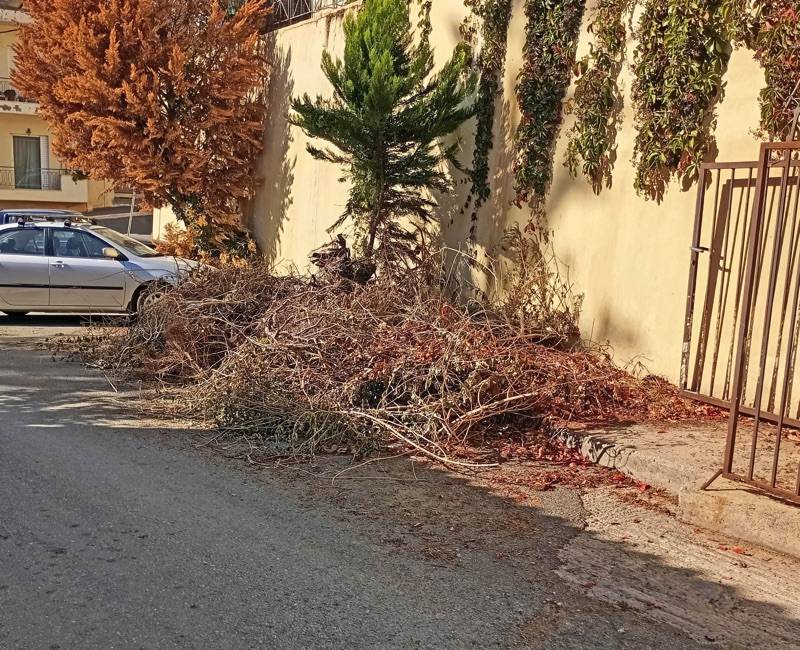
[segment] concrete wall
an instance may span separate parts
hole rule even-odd
[[[166,227],[171,224],[174,225],[178,223],[174,213],[170,205],[153,209],[153,223],[152,236],[154,240],[159,240],[164,238],[166,231]]]
[[[661,204],[637,197],[633,189],[634,169],[630,163],[635,135],[629,106],[618,138],[619,150],[612,188],[596,197],[584,179],[572,179],[563,165],[568,121],[560,136],[555,159],[555,177],[546,209],[556,251],[578,292],[585,294],[582,325],[585,335],[597,341],[610,343],[619,362],[639,360],[651,371],[677,380],[678,376],[696,185],[685,191],[674,183]],[[305,151],[305,134],[288,126],[285,117],[289,96],[305,93],[326,95],[330,89],[318,66],[323,49],[338,55],[343,51],[342,9],[281,30],[273,36],[273,72],[270,86],[271,116],[265,136],[266,152],[259,167],[264,184],[250,210],[250,221],[258,241],[276,263],[306,268],[308,252],[329,239],[325,230],[342,211],[348,188],[337,181],[341,172],[332,165],[314,160]],[[492,197],[480,215],[478,237],[481,251],[495,251],[507,226],[530,220],[530,210],[512,207],[513,138],[520,118],[514,95],[515,82],[521,66],[525,23],[522,0],[515,0],[509,39],[504,98],[499,99],[492,164]],[[757,93],[763,84],[763,74],[749,51],[736,51],[727,74],[726,98],[719,108],[719,160],[756,159],[759,145],[750,131],[758,125]],[[433,3],[433,40],[438,64],[449,56],[459,39],[458,28],[466,12],[463,4],[449,1]],[[465,241],[469,228],[469,215],[460,215],[467,188],[462,183],[452,195],[438,198],[443,239],[455,248]],[[463,142],[463,160],[471,162],[474,126],[471,122],[454,135]],[[589,39],[584,25],[578,56],[588,51]],[[622,80],[626,92],[631,88],[632,80],[627,67]],[[629,63],[635,44],[629,43]]]
[[[263,186],[252,204],[249,219],[255,238],[269,257],[279,265],[307,268],[309,251],[330,239],[326,230],[343,210],[347,199],[347,186],[337,181],[340,175],[333,166],[313,159],[306,151],[307,138],[303,132],[290,126],[287,121],[290,97],[307,93],[313,96],[326,91],[329,85],[320,68],[321,55],[325,49],[340,56],[344,45],[342,22],[346,10],[340,9],[322,13],[321,17],[283,28],[274,33],[269,42],[272,66],[269,89],[270,118],[265,134],[265,153],[257,170]]]

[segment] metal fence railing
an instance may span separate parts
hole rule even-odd
[[[14,87],[11,79],[0,77],[0,100],[21,102],[28,103],[35,103],[34,100],[30,100],[21,95],[18,90]]]
[[[62,188],[62,178],[68,171],[61,169],[35,169],[23,172],[20,172],[13,167],[0,167],[0,189],[28,189],[54,191],[60,191]]]
[[[317,12],[327,9],[337,8],[345,5],[353,0],[273,0],[272,7],[272,12],[268,20],[268,25],[269,29],[277,29],[286,25],[310,18]]]

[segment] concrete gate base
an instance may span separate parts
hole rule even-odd
[[[678,517],[684,522],[752,544],[800,558],[800,507],[780,500],[739,483],[718,479],[706,490],[700,489],[721,465],[725,434],[724,425],[713,424],[701,426],[663,425],[639,425],[586,432],[562,432],[559,437],[563,443],[580,451],[583,456],[594,463],[621,471],[639,481],[667,491],[678,497]]]

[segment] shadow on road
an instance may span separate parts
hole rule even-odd
[[[126,323],[128,316],[110,314],[106,315],[62,314],[41,314],[34,313],[24,316],[9,316],[0,311],[0,327],[44,327],[51,328],[74,327],[81,327],[97,325],[120,325]]]
[[[229,561],[240,577],[220,580],[198,613],[235,598],[241,580],[262,581],[272,536],[295,535],[305,543],[281,548],[294,572],[315,571],[316,519],[321,511],[326,518],[325,543],[341,559],[335,586],[321,582],[303,597],[305,617],[315,622],[308,632],[327,625],[344,640],[361,638],[362,627],[375,629],[398,617],[397,603],[416,603],[412,632],[424,641],[427,628],[446,625],[454,648],[470,642],[489,645],[501,633],[505,647],[568,648],[703,647],[710,641],[764,648],[796,648],[800,634],[798,614],[772,602],[746,598],[738,588],[647,552],[647,547],[613,541],[583,529],[578,522],[548,512],[534,501],[521,505],[474,484],[469,478],[426,466],[409,471],[408,463],[380,470],[373,465],[334,486],[310,475],[291,484],[308,509],[293,518],[278,518],[265,512],[266,487],[230,499],[224,482],[240,470],[226,466],[211,474],[195,451],[190,453],[178,473],[174,461],[165,470],[178,490],[164,480],[165,471],[152,456],[138,468],[140,482],[154,493],[164,489],[170,500],[184,494],[176,506],[196,518],[197,530],[188,527],[172,542],[177,549],[194,549],[193,536],[226,539],[232,534],[231,519],[236,521],[235,537],[245,540],[241,555]],[[119,392],[76,364],[50,363],[43,352],[35,361],[7,349],[0,352],[0,449],[3,444],[3,422],[11,418],[31,436],[46,436],[52,445],[108,445],[117,436],[158,436],[170,432],[185,439],[192,434],[167,423],[145,423],[130,408],[136,394]],[[585,584],[569,586],[556,572],[565,569],[560,553],[578,541],[601,565]],[[290,613],[271,600],[292,589],[277,575],[260,596],[275,625],[290,624]],[[151,577],[153,593],[167,592],[160,564],[177,562],[174,557],[154,555],[138,568]],[[348,611],[348,597],[335,595],[365,588],[374,589],[367,614]],[[604,570],[620,583],[618,601],[597,592]],[[46,317],[38,326],[83,325],[80,317]],[[108,453],[107,467],[97,466],[97,482],[115,476],[114,453]],[[196,629],[214,628],[214,616],[196,614]],[[161,614],[169,619],[171,603],[161,603]],[[213,552],[207,549],[209,565],[215,563]],[[159,502],[149,496],[141,503]],[[677,629],[689,630],[691,639]]]

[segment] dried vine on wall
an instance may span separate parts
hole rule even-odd
[[[535,196],[544,197],[551,183],[553,171],[553,153],[558,131],[563,119],[563,99],[571,79],[571,75],[584,7],[584,0],[525,0],[526,36],[523,67],[518,78],[517,97],[521,113],[521,121],[517,135],[517,146],[515,166],[515,190],[518,204],[529,202]]]
[[[471,42],[475,40],[476,32],[480,30],[482,44],[476,63],[479,74],[479,81],[476,102],[476,113],[477,121],[472,169],[470,174],[471,188],[464,210],[472,209],[470,221],[470,239],[474,240],[476,235],[479,209],[490,196],[489,175],[489,155],[493,146],[493,133],[497,98],[502,92],[502,77],[504,71],[507,47],[507,36],[511,13],[511,0],[465,0],[465,4],[471,11],[472,17],[480,20],[480,27],[476,27],[474,22],[468,20],[462,27],[462,34],[467,41]]]
[[[662,197],[669,181],[675,177],[686,183],[694,180],[704,159],[715,147],[716,105],[722,94],[722,78],[730,56],[731,48],[728,41],[720,2],[705,0],[683,0],[679,2],[659,0],[646,0],[643,13],[637,29],[638,44],[635,52],[633,69],[635,78],[632,95],[637,132],[634,149],[634,162],[636,169],[635,189],[645,196],[658,199]]]
[[[569,135],[566,163],[573,178],[581,172],[592,185],[595,192],[599,193],[603,186],[610,187],[613,168],[616,157],[616,138],[623,106],[623,96],[619,83],[619,77],[625,62],[627,34],[626,24],[635,0],[598,0],[588,31],[595,36],[589,54],[581,59],[576,67],[578,76],[572,101],[567,105],[567,111],[574,115],[575,121]]]
[[[761,109],[760,134],[762,138],[780,140],[787,138],[793,119],[793,112],[800,104],[800,6],[796,0],[727,0],[723,6],[728,28],[737,45],[744,45],[754,50],[756,58],[764,69],[766,84],[760,93],[759,100]]]

